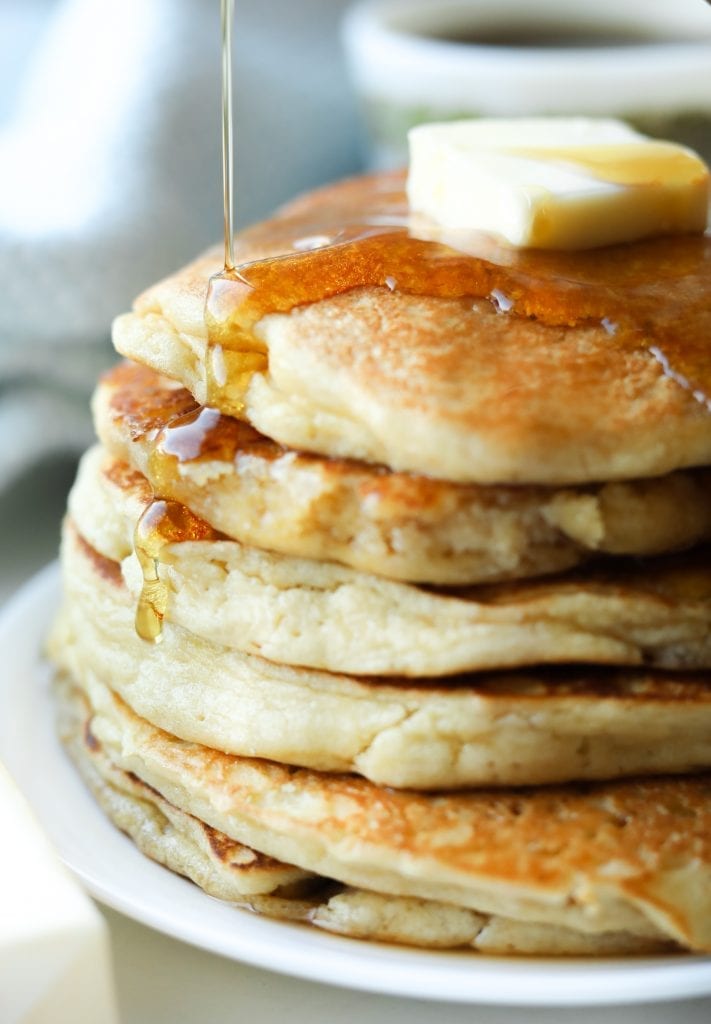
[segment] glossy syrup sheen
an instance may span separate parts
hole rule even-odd
[[[165,547],[171,543],[212,539],[217,535],[208,524],[195,515],[184,505],[175,501],[157,498],[150,502],[137,522],[134,533],[134,548],[143,576],[143,584],[136,611],[135,624],[136,631],[141,638],[154,643],[160,641],[162,634],[162,627],[168,601],[168,587],[159,572],[159,564],[163,560]]]
[[[212,407],[201,406],[186,388],[172,386],[154,371],[139,364],[126,362],[115,367],[106,374],[105,380],[111,392],[110,405],[112,417],[125,425],[133,442],[148,438],[152,443],[152,456],[156,457],[156,466],[150,466],[160,476],[164,473],[172,479],[175,475],[175,463],[212,459],[230,461],[240,454],[258,454],[262,458],[278,458],[286,452],[282,446],[261,434],[247,422],[224,416]]]
[[[221,414],[213,408],[199,406],[187,390],[146,386],[146,371],[141,367],[126,364],[112,371],[112,379],[118,387],[112,399],[114,413],[129,423],[132,439],[151,437],[150,474],[156,495],[168,494],[181,463],[213,460],[230,461],[239,453],[258,454],[260,458],[276,459],[284,453],[282,447],[260,434],[248,424]],[[170,544],[219,538],[219,534],[181,502],[165,497],[154,497],[147,505],[134,530],[134,548],[143,576],[143,584],[137,607],[135,625],[138,635],[145,640],[156,643],[162,639],[162,627],[168,604],[168,589],[160,573],[160,564],[166,560],[166,549]],[[140,406],[136,402],[131,383],[139,384],[141,399]]]
[[[246,234],[244,252],[261,248],[285,254],[250,262],[211,278],[205,311],[208,330],[208,400],[234,416],[243,413],[242,401],[225,401],[227,379],[231,394],[243,395],[253,374],[267,369],[268,355],[254,328],[267,313],[283,313],[361,287],[382,287],[412,295],[448,299],[488,299],[509,316],[531,318],[553,328],[599,323],[611,351],[647,350],[667,376],[708,407],[711,390],[711,304],[710,300],[711,240],[707,235],[672,236],[593,250],[570,252],[506,249],[489,237],[470,234],[438,241],[432,225],[408,221],[402,176],[366,177],[322,194]]]
[[[150,457],[151,473],[157,495],[165,493],[174,477],[177,463],[202,459],[227,458],[239,449],[258,442],[262,437],[247,424],[220,415],[216,410],[199,406],[186,390],[147,386],[143,368],[126,364],[112,371],[112,378],[118,386],[112,400],[113,411],[129,423],[132,439],[152,436],[154,446]],[[181,502],[155,495],[138,520],[134,532],[134,548],[143,576],[143,584],[136,611],[135,626],[139,636],[150,642],[159,642],[162,637],[162,626],[168,603],[168,589],[158,567],[165,558],[165,549],[173,543],[214,539],[220,535]],[[137,407],[130,385],[134,382],[140,384],[141,402]]]
[[[401,175],[382,175],[350,182],[294,206],[285,214],[248,231],[238,244],[237,259],[255,249],[281,253],[217,274],[210,282],[206,307],[208,334],[208,400],[224,409],[225,374],[242,394],[254,373],[267,369],[268,355],[254,328],[263,316],[329,298],[355,288],[376,286],[421,297],[488,299],[507,315],[532,318],[554,328],[599,322],[611,351],[647,350],[668,377],[708,408],[711,404],[711,314],[708,283],[711,266],[711,240],[706,236],[677,236],[576,253],[506,249],[490,238],[470,235],[456,239],[458,247],[423,235],[432,228],[409,222]],[[145,576],[136,622],[141,637],[158,641],[168,593],[157,571],[166,544],[215,536],[213,530],[177,502],[162,499],[159,492],[180,461],[223,457],[260,436],[244,423],[220,415],[215,408],[202,408],[188,401],[159,433],[151,463],[159,494],[136,527],[136,550]],[[239,401],[225,410],[237,416],[244,410]]]
[[[225,405],[225,379],[243,395],[253,374],[267,369],[268,355],[254,327],[268,313],[281,313],[361,287],[382,287],[422,297],[488,299],[505,315],[531,318],[555,328],[598,323],[611,353],[645,349],[658,363],[661,372],[709,409],[711,390],[711,316],[708,273],[711,268],[711,240],[706,236],[676,236],[581,252],[565,252],[505,249],[490,238],[471,236],[457,238],[458,247],[424,235],[423,226],[409,220],[401,175],[387,175],[350,182],[293,206],[289,212],[249,231],[244,238],[243,252],[259,249],[284,253],[227,270],[211,279],[207,301],[209,400],[236,416],[243,412],[242,400]],[[190,430],[176,446],[175,424],[160,448],[178,458],[198,456],[210,435],[211,413],[201,412],[189,420]],[[624,164],[609,150],[599,156],[622,181],[640,178],[641,168],[635,159]],[[658,154],[660,165],[678,158],[661,147]],[[689,171],[687,163],[676,167],[681,178]]]
[[[173,542],[208,539],[215,536],[214,531],[181,503],[164,498],[158,493],[142,513],[134,532],[134,549],[142,571],[143,583],[135,618],[135,627],[139,637],[157,644],[162,638],[162,628],[168,600],[168,589],[158,570],[166,547]],[[225,272],[233,270],[233,139],[232,116],[232,46],[233,0],[221,0],[222,60],[222,112]],[[161,476],[170,464],[171,454],[163,450],[166,444],[192,448],[204,445],[214,423],[213,410],[188,408],[183,411],[178,409],[171,424],[174,433],[159,436],[154,457],[159,492],[161,485]],[[183,399],[176,396],[178,404]]]

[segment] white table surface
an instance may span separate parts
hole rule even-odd
[[[359,993],[286,977],[227,960],[167,937],[106,908],[101,908],[110,927],[122,1024],[242,1024],[334,1024],[334,1020],[375,1024],[465,1024],[563,1024],[573,1020],[578,1024],[708,1024],[711,1020],[711,999],[640,1006],[558,1010],[462,1006]],[[0,496],[0,602],[7,600],[18,585],[54,556],[63,502],[62,494],[69,480],[69,467],[49,466],[36,473],[8,496]]]

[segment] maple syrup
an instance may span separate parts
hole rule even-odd
[[[143,639],[158,643],[162,635],[162,623],[167,607],[168,591],[160,576],[159,566],[165,559],[166,545],[191,540],[217,539],[220,535],[186,506],[170,497],[181,463],[214,460],[229,462],[239,454],[256,454],[261,458],[277,459],[285,453],[283,447],[259,433],[247,423],[224,416],[214,409],[200,406],[185,388],[169,389],[151,382],[152,372],[137,364],[125,363],[110,372],[115,388],[111,403],[113,412],[128,424],[131,438],[136,441],[148,437],[152,439],[149,476],[153,482],[153,492],[142,475],[117,462],[112,465],[111,479],[121,489],[133,489],[142,482],[151,495],[134,531],[134,547],[143,575],[143,585],[136,613],[136,630]]]
[[[146,641],[157,643],[162,639],[162,628],[168,600],[168,588],[160,574],[159,567],[165,548],[172,543],[213,538],[216,532],[181,503],[155,495],[140,517],[134,531],[134,548],[142,573],[143,581],[136,612],[135,627],[139,636]],[[233,192],[232,71],[232,40],[233,0],[221,0],[222,58],[222,92],[223,182],[225,261],[224,274],[234,274],[234,242],[232,198]],[[219,414],[210,409],[194,408],[180,411],[159,434],[153,459],[154,478],[159,492],[173,454],[177,451],[177,459],[186,451],[199,450]]]
[[[184,505],[175,501],[156,498],[150,502],[137,522],[134,533],[134,549],[143,574],[143,584],[137,607],[135,622],[136,631],[141,638],[156,643],[162,639],[162,626],[168,602],[168,587],[160,575],[159,568],[166,546],[178,542],[215,539],[216,533],[205,521],[196,516]]]
[[[158,462],[150,471],[168,480],[174,479],[181,463],[212,460],[230,462],[239,455],[257,455],[262,459],[278,459],[288,450],[259,432],[247,422],[225,416],[214,408],[199,405],[187,389],[170,387],[152,370],[137,363],[125,362],[112,369],[107,376],[111,393],[110,405],[112,416],[125,424],[133,442],[147,438],[151,441],[151,456],[157,456]],[[135,479],[130,479],[130,486],[135,487]],[[125,486],[120,479],[117,485]]]
[[[166,409],[165,396],[151,409],[151,391],[146,389],[140,417],[133,416],[135,438],[158,429],[151,458],[151,475],[154,482],[154,495],[137,522],[134,532],[134,548],[142,573],[143,581],[135,618],[135,628],[141,638],[152,643],[160,643],[168,599],[168,588],[161,576],[159,567],[168,545],[189,541],[213,539],[219,535],[206,522],[193,514],[184,504],[160,495],[169,489],[177,464],[184,461],[225,457],[228,453],[251,446],[277,456],[282,450],[245,423],[222,416],[216,409],[199,406],[185,389],[175,389],[173,412]],[[224,270],[210,282],[216,296],[222,285],[240,279],[234,264],[233,199],[233,154],[231,44],[233,0],[221,0],[222,42],[222,100],[224,239]],[[266,367],[266,356],[260,346],[246,337],[241,345],[239,382],[245,386],[252,374]],[[222,324],[218,316],[212,331],[213,366],[218,365]],[[124,372],[130,376],[133,368],[126,366]]]
[[[242,416],[245,390],[252,375],[267,367],[267,353],[254,327],[268,313],[282,313],[356,288],[378,286],[422,297],[488,299],[498,311],[557,327],[596,323],[606,332],[609,346],[618,351],[645,350],[659,363],[660,371],[708,407],[711,393],[711,302],[709,298],[711,239],[706,235],[671,236],[584,251],[508,250],[491,238],[471,233],[456,239],[461,248],[422,236],[421,229],[405,223],[407,215],[403,176],[387,175],[351,183],[333,204],[326,198],[249,231],[250,246],[280,248],[284,254],[252,262],[212,280],[207,301],[208,351],[219,348],[223,374],[208,376],[208,401],[231,415]],[[303,237],[329,238],[328,244],[310,249],[298,248]],[[342,216],[338,231],[333,219]]]

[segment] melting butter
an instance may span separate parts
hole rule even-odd
[[[485,119],[419,126],[410,132],[410,166],[407,189],[411,209],[445,228],[489,233],[516,247],[581,250],[657,236],[704,232],[709,202],[709,170],[698,154],[680,145],[648,139],[619,121],[594,119],[533,119]]]

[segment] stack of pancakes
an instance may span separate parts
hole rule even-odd
[[[683,947],[711,951],[711,774],[711,583],[710,414],[649,349],[615,345],[609,320],[588,316],[560,325],[519,313],[497,287],[488,297],[431,294],[396,282],[337,287],[257,318],[250,374],[235,352],[210,346],[203,313],[209,278],[221,268],[213,252],[143,295],[115,327],[115,347],[129,359],[100,381],[93,406],[100,445],[86,454],[71,496],[63,541],[64,600],[48,645],[58,673],[62,737],[105,811],[145,852],[224,900],[350,935],[438,948],[468,947],[492,953],[603,954]],[[350,256],[338,224],[366,221],[396,186],[390,178],[367,178],[319,191],[238,239],[237,260],[279,276]],[[696,247],[677,273],[658,256],[660,242],[637,243],[619,254],[526,257],[528,281],[573,292],[597,287],[595,259],[619,265],[622,286],[651,293],[681,322],[694,311],[699,262],[711,258],[708,239],[680,239],[663,245]],[[163,622],[159,643],[140,638],[134,625],[138,603]],[[659,268],[659,280],[624,280],[640,264]],[[566,286],[555,283],[566,259]]]

